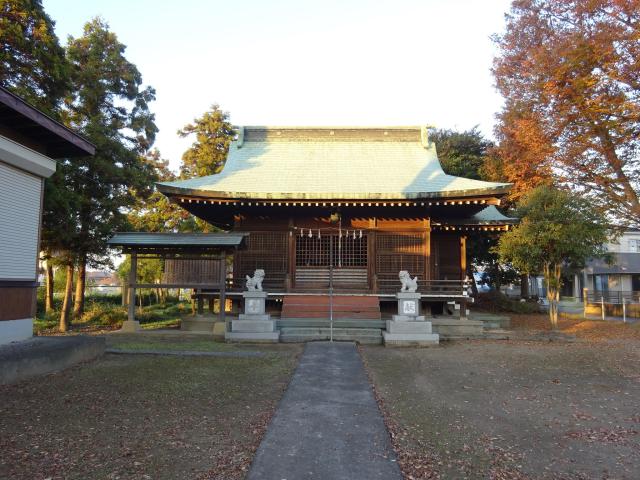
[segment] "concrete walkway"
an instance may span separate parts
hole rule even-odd
[[[253,462],[248,476],[249,480],[265,479],[276,480],[321,479],[325,480],[344,479],[386,479],[393,480],[402,478],[381,414],[377,406],[362,363],[354,343],[313,342],[307,344],[291,383],[279,405]]]

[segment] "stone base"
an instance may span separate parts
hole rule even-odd
[[[405,316],[399,315],[394,315],[393,320],[386,321],[386,331],[382,333],[385,346],[426,346],[437,345],[439,342],[439,335],[432,333],[432,322],[424,321],[424,317],[413,317],[409,320],[405,320]],[[419,321],[415,318],[423,318]]]
[[[257,333],[274,332],[276,331],[275,325],[276,321],[266,320],[262,320],[258,319],[250,320],[238,319],[240,320],[232,320],[231,325],[231,332]]]
[[[265,332],[261,333],[253,332],[225,332],[225,340],[232,342],[261,343],[279,343],[280,331],[275,332]]]
[[[132,321],[126,320],[128,321],[124,321],[121,328],[120,332],[133,333],[138,332],[142,330],[139,321]]]
[[[270,321],[270,314],[239,314],[238,319],[241,321]]]
[[[279,340],[280,332],[276,330],[276,321],[271,320],[270,315],[265,313],[264,308],[264,301],[267,295],[266,292],[244,292],[246,313],[239,315],[238,319],[231,320],[230,325],[230,331],[225,332],[225,340],[233,342],[268,342],[277,343]],[[248,304],[251,300],[254,304]],[[247,310],[253,310],[250,314]]]
[[[213,334],[214,338],[223,340],[225,338],[226,328],[226,322],[215,322],[213,328]]]
[[[205,332],[212,333],[214,326],[216,322],[216,318],[212,316],[198,315],[193,316],[182,317],[181,321],[180,329],[184,331]]]
[[[394,334],[432,334],[432,327],[431,322],[423,321],[404,321],[386,320],[386,332]]]
[[[395,333],[383,332],[383,337],[385,346],[398,347],[408,347],[417,346],[421,347],[437,345],[439,344],[439,334],[413,333]]]
[[[425,316],[423,315],[417,316],[399,315],[395,315],[395,313],[392,317],[393,321],[402,322],[407,322],[411,321],[420,322],[424,322],[425,320]]]
[[[437,333],[443,338],[470,337],[483,337],[483,332],[484,322],[471,320],[461,320],[455,317],[448,317],[439,317],[431,320],[433,331]]]

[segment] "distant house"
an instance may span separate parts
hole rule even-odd
[[[610,265],[602,259],[590,261],[584,270],[581,280],[581,286],[595,293],[622,292],[640,292],[640,230],[628,230],[617,239],[607,244],[607,250],[612,253],[614,262]]]
[[[87,271],[87,287],[91,293],[108,294],[119,294],[121,291],[121,280],[115,272],[101,271]]]
[[[627,230],[616,240],[610,241],[607,245],[607,251],[613,255],[612,264],[607,263],[604,259],[597,259],[588,261],[584,269],[574,273],[567,272],[564,276],[561,296],[574,297],[581,300],[583,296],[583,289],[587,289],[591,297],[598,298],[605,297],[605,302],[608,297],[615,297],[618,293],[630,298],[635,297],[632,293],[640,294],[640,230]],[[529,294],[544,297],[546,292],[542,276],[529,276]]]
[[[0,344],[28,338],[32,336],[37,284],[37,259],[39,248],[44,181],[56,171],[55,159],[95,154],[95,147],[84,139],[0,86]]]

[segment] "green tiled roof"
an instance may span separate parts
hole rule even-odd
[[[239,127],[239,140],[232,143],[224,169],[218,174],[174,182],[158,183],[159,190],[167,195],[180,194],[229,198],[270,199],[402,199],[469,196],[478,195],[502,195],[509,190],[511,184],[481,181],[446,175],[439,162],[434,144],[428,141],[425,130],[420,127]]]
[[[492,205],[485,208],[471,217],[470,221],[477,224],[506,223],[517,223],[518,219],[513,217],[508,217],[501,213],[495,206]]]
[[[198,234],[190,233],[158,233],[136,232],[121,232],[114,235],[107,243],[112,247],[122,247],[161,248],[184,247],[208,248],[211,247],[236,247],[241,245],[247,235],[246,233],[202,233]]]
[[[484,208],[470,217],[458,219],[451,218],[447,219],[445,223],[451,225],[506,225],[518,223],[519,219],[512,217],[508,217],[502,214],[495,206],[491,205]]]

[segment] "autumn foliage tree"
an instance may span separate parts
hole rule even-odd
[[[501,168],[514,170],[507,177],[524,187],[530,180],[536,183],[550,172],[561,182],[588,196],[617,219],[629,225],[640,226],[640,203],[638,179],[640,160],[640,0],[515,0],[506,19],[505,34],[494,37],[500,52],[492,65],[497,87],[506,100],[497,131],[503,160]],[[523,188],[516,186],[516,194]]]

